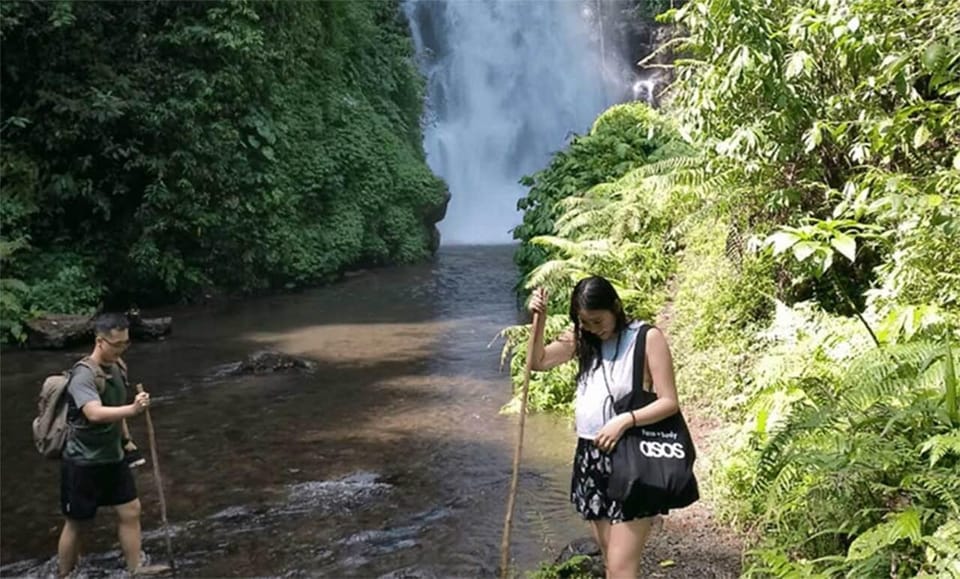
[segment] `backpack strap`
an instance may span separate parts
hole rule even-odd
[[[94,382],[98,393],[102,394],[106,388],[106,375],[101,367],[88,356],[86,356],[74,364],[71,370],[71,375],[78,365],[83,365],[92,371],[94,375]]]
[[[129,387],[128,376],[128,372],[126,363],[120,358],[117,358],[116,364],[120,371],[121,377],[125,387]]]
[[[73,369],[78,365],[83,365],[90,369],[94,374],[96,387],[100,394],[106,389],[106,381],[108,376],[103,370],[101,366],[94,362],[88,355],[74,364]],[[122,381],[125,387],[129,387],[127,372],[127,366],[122,359],[117,359],[116,364],[120,371]]]

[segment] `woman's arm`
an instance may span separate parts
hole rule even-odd
[[[575,353],[576,347],[572,331],[568,331],[563,334],[555,341],[544,347],[543,343],[544,341],[542,330],[540,330],[539,334],[535,339],[533,360],[531,368],[536,371],[545,371],[560,365],[572,359]]]
[[[531,296],[530,309],[535,318],[535,323],[532,329],[534,343],[532,353],[531,369],[537,371],[545,371],[562,364],[572,359],[576,350],[576,345],[572,330],[563,334],[555,341],[544,347],[544,335],[546,319],[547,291],[543,288],[537,288]]]
[[[676,413],[679,409],[678,395],[676,388],[672,357],[665,335],[657,328],[653,327],[648,330],[646,348],[646,354],[653,384],[658,400],[641,409],[635,410],[629,413],[637,425],[652,424]]]
[[[645,354],[657,396],[657,400],[643,408],[617,415],[607,422],[598,434],[594,442],[597,447],[606,452],[612,451],[623,433],[631,427],[652,424],[676,413],[679,408],[671,354],[664,334],[655,327],[648,330]]]

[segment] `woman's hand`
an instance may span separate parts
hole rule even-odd
[[[595,446],[602,451],[608,453],[613,451],[617,443],[625,431],[629,428],[633,426],[633,419],[630,413],[624,413],[614,417],[605,424],[598,434],[594,441]]]
[[[535,289],[531,295],[529,307],[531,313],[543,315],[546,311],[547,305],[547,300],[548,296],[545,288],[540,287]]]

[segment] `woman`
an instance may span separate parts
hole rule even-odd
[[[614,287],[603,277],[590,277],[580,281],[573,290],[569,312],[574,327],[544,348],[545,315],[540,315],[534,333],[532,369],[542,372],[576,358],[579,366],[575,400],[576,430],[579,438],[574,459],[571,499],[580,515],[591,523],[595,537],[603,553],[608,578],[633,578],[638,576],[642,550],[648,536],[654,515],[667,513],[665,509],[637,513],[606,496],[611,466],[610,453],[624,432],[631,427],[655,423],[679,410],[671,356],[664,333],[653,327],[648,328],[645,348],[644,383],[648,389],[652,386],[658,397],[655,402],[639,410],[613,415],[611,399],[618,400],[632,391],[634,347],[642,322],[628,321]],[[533,293],[530,308],[533,312],[545,314],[547,300],[546,291],[541,288]]]

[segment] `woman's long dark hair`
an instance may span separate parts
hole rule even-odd
[[[570,317],[574,325],[574,333],[576,341],[576,353],[579,364],[577,379],[578,383],[588,371],[596,370],[601,365],[601,340],[596,335],[583,331],[580,326],[579,312],[583,310],[606,310],[614,314],[616,321],[615,331],[619,334],[628,324],[618,294],[610,282],[602,277],[594,276],[580,280],[576,285],[571,295],[570,308]]]

